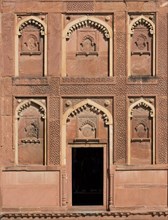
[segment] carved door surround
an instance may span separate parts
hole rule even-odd
[[[129,100],[130,104],[128,111],[128,149],[127,156],[128,160],[127,163],[130,164],[155,164],[156,162],[156,155],[155,142],[156,144],[155,135],[155,114],[154,99],[152,98],[148,98],[147,100],[144,98],[139,98],[138,100],[137,96],[134,100],[134,98],[130,98]]]
[[[15,76],[19,76],[19,54],[33,56],[43,55],[43,76],[47,76],[47,26],[45,22],[37,16],[27,16],[20,19],[22,20],[17,21],[16,27],[15,42]],[[40,39],[41,38],[43,39],[42,46],[42,50],[41,52]],[[27,29],[26,33],[25,33],[23,37],[22,35],[26,27]],[[28,30],[30,25],[31,26],[35,28],[31,30]],[[22,41],[19,46],[19,43],[19,42],[22,36]],[[19,53],[19,47],[21,51]]]
[[[153,14],[147,14],[141,15],[131,14],[129,15],[128,34],[128,76],[155,76],[155,65],[156,67],[155,60],[155,15]]]
[[[102,210],[106,210],[108,209],[107,202],[110,198],[109,197],[109,182],[107,181],[108,177],[107,167],[108,161],[108,155],[107,144],[103,144],[97,143],[98,144],[88,142],[87,144],[79,143],[73,143],[75,144],[70,143],[67,148],[67,175],[68,179],[67,184],[67,189],[68,193],[67,198],[67,204],[69,209],[73,209],[77,208],[79,209],[82,207],[86,207],[87,210],[93,210],[97,209]],[[72,184],[73,180],[72,173],[72,153],[73,149],[82,149],[86,151],[88,150],[86,149],[102,149],[103,153],[103,195],[103,204],[99,205],[98,206],[93,204],[94,205],[88,206],[90,205],[73,205],[72,202]],[[89,179],[86,180],[89,182]]]
[[[46,156],[46,111],[45,100],[25,99],[17,99],[18,103],[19,103],[15,111],[15,121],[14,125],[15,137],[15,165],[22,164],[32,165],[35,164],[45,165],[47,161]],[[24,160],[20,159],[19,150],[22,149],[23,151],[23,159]],[[32,157],[36,157],[34,156],[40,157],[40,161]],[[28,158],[30,158],[30,162],[27,161]],[[27,147],[29,151],[25,151]],[[31,155],[31,153],[35,153],[35,155]],[[33,158],[32,162],[31,163],[31,158]],[[38,154],[39,149],[40,151]],[[41,152],[41,155],[39,155],[40,153]]]
[[[62,195],[62,206],[67,206],[67,202],[70,209],[72,206],[71,201],[71,195],[68,199],[67,189],[71,190],[71,171],[69,170],[71,166],[71,152],[73,147],[81,146],[82,147],[104,147],[104,168],[107,168],[107,164],[108,162],[108,167],[110,172],[109,174],[109,178],[104,177],[104,181],[108,179],[109,180],[108,184],[106,181],[105,185],[104,190],[107,190],[107,184],[109,187],[108,198],[104,197],[106,201],[104,201],[104,209],[108,205],[108,209],[113,207],[113,191],[112,187],[113,187],[112,181],[113,176],[111,172],[113,163],[113,129],[112,116],[110,112],[104,107],[98,104],[90,99],[85,99],[74,106],[70,106],[68,110],[64,114],[62,120],[62,127],[61,132],[62,136],[61,147],[62,145],[61,154],[61,162],[63,167],[65,167],[65,171],[67,169],[62,176],[62,188],[63,186]],[[99,117],[100,115],[107,130],[107,138],[106,143],[100,143],[97,134],[98,131],[97,120],[98,115]],[[76,138],[72,140],[67,141],[67,125],[76,115],[78,118],[76,126],[79,128],[75,135]],[[85,113],[83,113],[85,110],[89,112],[89,116],[85,118]],[[103,172],[105,176],[107,172],[107,169]],[[68,179],[66,182],[66,175]],[[70,131],[74,129],[72,128]]]
[[[62,77],[66,77],[67,75],[67,69],[66,58],[67,54],[66,45],[67,40],[70,39],[73,32],[80,30],[83,28],[89,27],[91,31],[93,29],[100,31],[105,39],[108,40],[109,46],[108,51],[108,67],[109,69],[108,76],[113,76],[113,66],[112,59],[113,61],[112,53],[113,55],[112,34],[112,28],[105,22],[93,16],[84,16],[79,18],[78,18],[67,24],[63,31],[62,38]],[[88,56],[89,55],[93,55],[97,56],[98,54],[96,45],[95,40],[95,38],[89,34],[85,35],[80,43],[80,48],[78,48],[77,55],[84,55]]]

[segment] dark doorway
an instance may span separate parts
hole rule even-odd
[[[72,148],[72,205],[78,206],[95,205],[103,205],[103,148],[99,147],[95,148],[88,148],[82,147],[84,148]]]

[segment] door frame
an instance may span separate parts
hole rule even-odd
[[[109,186],[108,179],[108,149],[107,144],[102,143],[104,144],[96,143],[98,144],[92,143],[85,144],[81,143],[72,143],[74,144],[69,144],[67,148],[67,184],[67,191],[68,193],[67,198],[68,204],[68,208],[74,210],[78,209],[85,210],[107,210],[108,204],[109,194],[108,190]],[[72,149],[74,148],[103,148],[103,205],[95,205],[83,206],[81,205],[77,206],[73,206],[72,203]]]

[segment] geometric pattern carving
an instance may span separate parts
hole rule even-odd
[[[59,165],[60,163],[60,125],[58,120],[56,121],[51,121],[49,124],[49,153],[48,151],[49,155],[49,164],[52,165]]]
[[[76,1],[72,2],[68,2],[66,3],[67,5],[67,11],[93,11],[94,7],[94,3],[92,2],[86,2],[88,1],[81,2]]]

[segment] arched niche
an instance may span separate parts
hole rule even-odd
[[[138,99],[140,100],[135,100],[129,107],[128,129],[128,164],[140,164],[138,165],[147,164],[155,164],[155,109],[154,105],[150,103],[143,98]],[[132,101],[134,99],[131,99],[131,103]]]
[[[16,164],[25,165],[45,165],[46,163],[46,109],[45,104],[44,104],[40,101],[32,99],[28,99],[26,100],[19,100],[19,104],[16,109],[15,114],[15,162]]]
[[[112,173],[113,157],[113,122],[111,113],[104,107],[90,99],[86,99],[72,106],[71,105],[63,115],[62,121],[61,126],[62,124],[61,133],[61,163],[63,168],[64,166],[66,170],[62,177],[62,189],[63,187],[62,196],[62,205],[65,206],[69,203],[71,203],[70,195],[68,197],[66,189],[68,188],[68,191],[71,195],[71,181],[70,182],[72,172],[69,170],[71,166],[71,162],[70,158],[74,149],[80,145],[83,149],[85,148],[89,150],[97,147],[98,146],[105,150],[103,150],[106,159],[104,161],[104,168],[109,169],[109,178],[103,178],[107,185],[109,184],[109,195],[104,197],[104,201],[103,205],[106,206],[108,203],[109,209],[113,202],[113,191],[112,187],[113,177]],[[104,176],[106,176],[107,170],[104,170]],[[103,187],[104,193],[106,189],[107,190],[106,186]]]
[[[112,28],[105,22],[95,17],[91,16],[84,16],[74,20],[68,24],[66,26],[63,31],[62,40],[62,76],[64,77],[68,76],[69,77],[98,77],[113,76],[113,66],[112,62],[113,58],[112,33]]]
[[[154,19],[154,15],[148,18],[147,16],[141,15],[139,16],[130,18],[129,28],[128,33],[129,34],[128,39],[129,39],[128,46],[128,75],[131,76],[155,76],[155,25],[153,21]]]
[[[28,16],[18,22],[16,29],[15,46],[15,76],[23,76],[34,77],[46,76],[47,74],[47,27],[44,21],[43,22],[40,18],[33,16]]]

